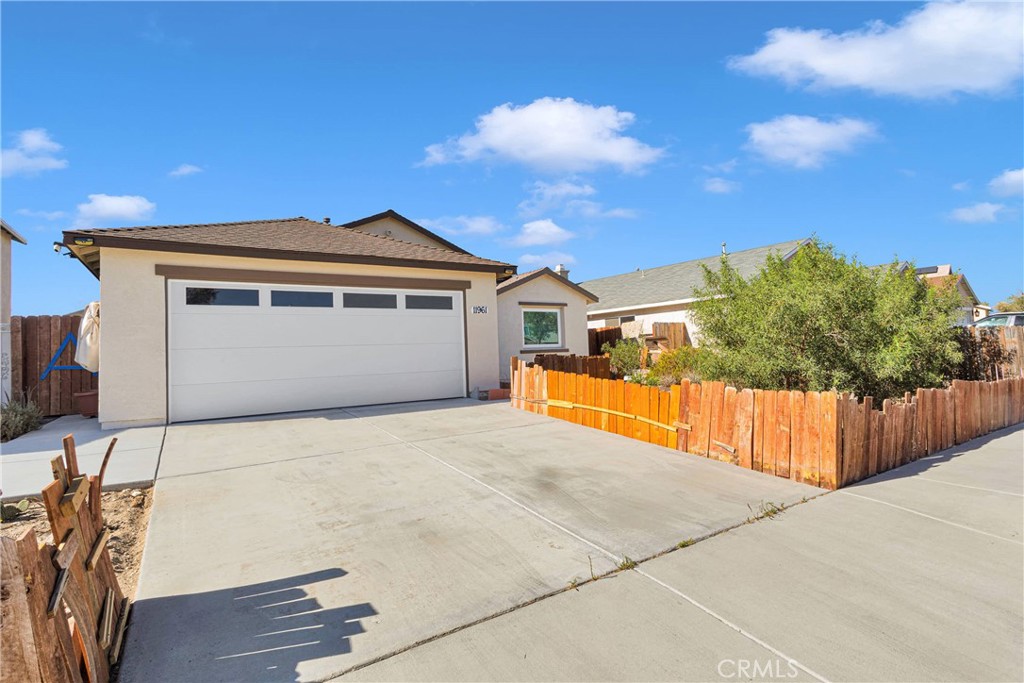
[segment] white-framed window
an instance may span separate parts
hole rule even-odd
[[[562,346],[563,335],[562,330],[562,317],[560,308],[531,308],[522,308],[522,330],[523,346],[527,348],[557,348]]]

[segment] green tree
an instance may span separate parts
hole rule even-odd
[[[1019,292],[1010,296],[1005,300],[1000,302],[996,305],[996,309],[1001,312],[1020,311],[1024,311],[1024,291],[1019,291]]]
[[[787,262],[777,256],[770,256],[759,273],[745,279],[723,258],[719,270],[704,269],[705,284],[693,309],[702,344],[701,375],[706,379],[719,379],[750,388],[848,391],[880,398],[901,396],[905,390],[942,385],[948,368],[962,360],[954,328],[960,298],[954,288],[930,288],[918,280],[912,267],[901,272],[896,263],[872,269],[836,253],[833,246],[814,239]]]

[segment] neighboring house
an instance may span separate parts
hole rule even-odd
[[[102,316],[99,416],[103,428],[380,403],[458,397],[499,385],[497,283],[517,272],[513,265],[475,256],[392,211],[346,225],[297,218],[226,223],[64,231],[63,243],[100,281]]]
[[[11,352],[10,323],[12,307],[12,282],[11,277],[12,255],[12,246],[14,241],[26,245],[27,241],[4,220],[0,218],[0,402],[6,403],[10,397],[11,387]]]
[[[598,303],[598,298],[588,290],[568,280],[569,272],[560,265],[554,271],[546,267],[512,277],[497,286],[498,323],[499,329],[499,356],[504,361],[500,370],[501,381],[510,381],[510,357],[515,356],[530,362],[537,353],[566,353],[584,355],[588,354],[587,305]]]
[[[696,343],[698,331],[691,316],[692,305],[696,301],[695,290],[704,285],[703,265],[715,270],[720,266],[721,254],[699,259],[582,282],[580,286],[600,297],[600,302],[589,305],[587,315],[589,327],[619,326],[625,323],[637,323],[640,333],[650,333],[653,322],[685,322],[692,340]],[[791,258],[802,245],[808,243],[809,239],[800,239],[726,254],[729,264],[743,276],[748,277],[759,271],[770,254],[776,254],[786,259]]]
[[[960,314],[957,323],[967,325],[990,314],[991,308],[981,302],[974,292],[966,278],[962,273],[954,273],[950,263],[937,266],[916,268],[916,273],[921,280],[931,286],[955,286],[961,298]]]

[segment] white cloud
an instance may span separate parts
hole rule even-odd
[[[702,167],[704,171],[714,174],[725,174],[732,173],[736,168],[738,164],[738,160],[734,158],[729,160],[715,164],[705,165]]]
[[[557,245],[565,242],[573,238],[575,234],[559,226],[550,219],[540,219],[523,224],[521,231],[510,241],[511,245],[520,246]]]
[[[569,216],[578,216],[590,219],[635,219],[638,215],[636,210],[625,208],[615,208],[605,209],[602,203],[594,201],[581,199],[568,201],[563,214]]]
[[[185,163],[187,164],[182,164],[168,173],[169,176],[174,177],[186,176],[202,172],[204,169],[195,165]]]
[[[531,254],[529,253],[521,255],[518,261],[520,265],[527,266],[544,266],[553,267],[558,264],[571,265],[575,263],[576,259],[570,254],[557,251],[553,251],[540,254]]]
[[[530,190],[530,197],[522,201],[518,206],[520,214],[526,216],[536,216],[560,208],[570,199],[595,195],[597,190],[589,184],[577,183],[570,180],[563,180],[552,183],[541,181],[535,181]]]
[[[476,119],[474,131],[427,147],[423,165],[486,160],[508,161],[549,172],[581,172],[609,166],[628,172],[639,172],[660,158],[665,152],[621,133],[635,123],[636,117],[633,113],[618,110],[615,106],[595,106],[568,98],[544,97],[526,105],[502,104]]]
[[[63,211],[47,211],[24,209],[19,209],[15,212],[19,215],[30,217],[39,218],[50,221],[56,220],[65,217],[67,214]]]
[[[434,219],[421,219],[416,221],[428,229],[454,235],[491,235],[504,229],[503,225],[494,216],[475,216],[460,215],[456,216],[446,216]]]
[[[127,195],[116,196],[104,194],[89,194],[87,202],[77,205],[76,227],[92,227],[99,223],[108,222],[138,221],[149,218],[157,206],[144,197]]]
[[[61,145],[51,139],[46,129],[40,128],[22,130],[16,134],[13,147],[3,149],[0,158],[0,164],[3,178],[18,175],[32,176],[44,171],[62,169],[68,167],[68,161],[55,156],[63,149]]]
[[[596,194],[597,190],[591,185],[568,179],[555,182],[535,181],[530,190],[530,197],[518,205],[520,216],[532,217],[560,210],[565,216],[579,216],[590,219],[635,218],[637,214],[633,209],[619,208],[605,209],[602,203],[589,199],[582,199]]]
[[[970,185],[968,181],[963,181],[955,183],[950,187],[954,190],[960,192],[968,190]]]
[[[878,94],[923,98],[947,96],[957,93],[980,94],[1005,92],[1020,78],[1022,71],[1022,5],[1018,2],[934,2],[907,14],[895,27],[876,20],[862,28],[837,34],[825,29],[776,28],[768,32],[765,45],[751,55],[735,57],[729,61],[730,67],[754,75],[777,77],[790,85],[806,84],[813,88],[859,88]]]
[[[770,161],[803,169],[821,168],[829,154],[850,152],[858,144],[876,136],[876,129],[874,125],[863,120],[845,117],[828,121],[809,116],[785,115],[766,122],[749,124],[746,129],[749,135],[747,147]]]
[[[998,218],[1000,213],[1006,208],[1005,205],[986,202],[982,202],[969,206],[958,208],[951,212],[950,217],[953,221],[968,223],[986,223],[995,222]]]
[[[717,194],[728,194],[740,190],[740,183],[719,177],[713,177],[705,180],[703,184],[703,188],[705,192]]]
[[[994,178],[988,183],[988,187],[991,193],[998,196],[1011,196],[1024,194],[1024,168],[1020,169],[1008,169],[998,176]]]

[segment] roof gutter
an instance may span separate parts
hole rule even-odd
[[[588,311],[588,316],[592,315],[623,312],[628,311],[662,307],[677,305],[682,305],[695,302],[701,300],[700,298],[689,298],[685,299],[637,304],[621,307]]]

